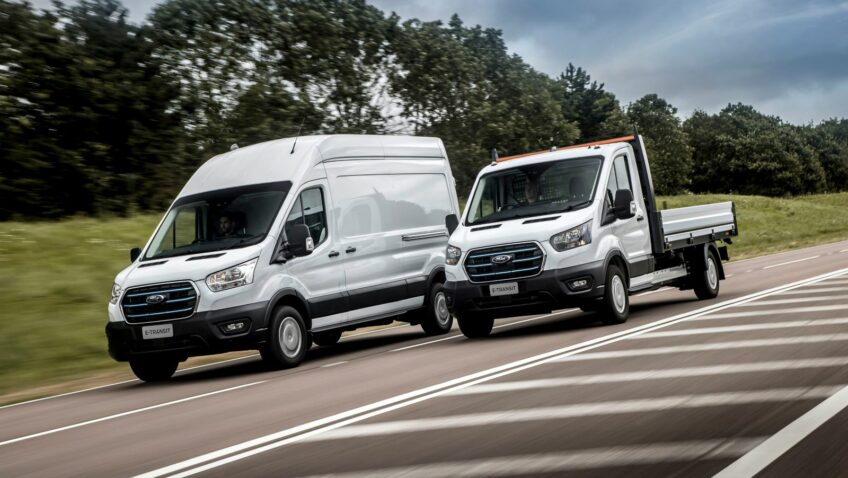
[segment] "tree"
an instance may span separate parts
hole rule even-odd
[[[692,151],[688,144],[688,140],[676,115],[677,109],[656,94],[649,94],[629,105],[626,116],[631,123],[636,125],[643,136],[650,160],[653,183],[658,194],[678,194],[688,187],[692,170]]]
[[[580,131],[579,142],[589,142],[622,135],[632,130],[628,124],[617,100],[613,94],[604,90],[604,84],[592,80],[590,75],[585,70],[570,63],[557,80],[559,91],[559,96],[563,117],[568,121],[576,123]]]

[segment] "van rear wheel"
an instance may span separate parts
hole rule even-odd
[[[428,303],[425,309],[425,314],[420,323],[421,327],[427,335],[440,335],[448,333],[451,329],[453,324],[453,317],[448,308],[443,283],[434,283],[428,296]]]
[[[320,346],[328,346],[335,345],[340,339],[342,334],[342,330],[333,330],[324,332],[313,333],[312,338],[314,343]]]
[[[698,299],[703,300],[711,299],[717,297],[720,286],[718,266],[718,260],[715,254],[712,250],[708,250],[705,266],[703,270],[694,270],[691,275],[693,283],[693,288]]]
[[[471,315],[463,317],[456,317],[461,331],[467,338],[481,338],[489,336],[493,328],[494,320],[493,318],[479,315]]]
[[[303,319],[298,311],[290,306],[281,306],[276,308],[272,314],[271,326],[269,330],[269,339],[265,349],[261,351],[261,356],[267,363],[279,368],[292,368],[298,366],[303,360],[309,347],[309,342]]]
[[[625,323],[629,315],[629,294],[627,286],[626,278],[622,270],[616,264],[611,264],[608,268],[606,276],[604,296],[601,303],[600,316],[601,321],[605,324],[610,325]]]
[[[159,382],[169,380],[177,369],[179,361],[177,359],[168,357],[145,357],[143,358],[134,358],[129,361],[130,366],[134,374],[141,380],[147,382]]]

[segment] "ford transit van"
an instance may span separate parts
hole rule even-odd
[[[111,357],[128,362],[136,375],[147,382],[168,379],[181,361],[192,356],[239,350],[259,349],[263,359],[282,368],[299,365],[312,343],[330,346],[339,340],[343,331],[400,320],[420,325],[428,335],[446,333],[453,326],[443,290],[445,251],[448,236],[444,218],[459,211],[454,181],[443,144],[438,138],[393,136],[335,135],[283,139],[240,148],[210,159],[196,171],[174,201],[145,247],[131,251],[132,264],[117,275],[108,309],[109,321],[106,329]]]

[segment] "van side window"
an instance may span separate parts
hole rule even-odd
[[[609,181],[607,187],[607,203],[611,206],[617,192],[619,190],[627,189],[633,192],[631,180],[627,163],[627,157],[623,155],[615,158],[613,165],[610,171]]]
[[[316,246],[320,244],[326,240],[328,235],[327,222],[323,198],[323,194],[321,188],[314,188],[303,191],[295,202],[284,226],[286,237],[288,237],[294,225],[299,224],[304,224],[309,228],[310,234]]]

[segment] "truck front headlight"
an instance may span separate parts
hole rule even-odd
[[[221,271],[209,275],[206,279],[207,286],[214,292],[226,290],[246,285],[253,282],[254,272],[258,259],[254,259]]]
[[[110,303],[113,304],[117,304],[121,296],[122,292],[122,288],[117,284],[113,284],[111,295]]]
[[[591,225],[592,221],[591,220],[581,225],[563,232],[556,234],[550,238],[550,242],[553,248],[558,251],[563,251],[571,249],[591,243]]]
[[[459,261],[462,253],[460,248],[448,244],[446,251],[446,263],[449,265],[456,265]]]

